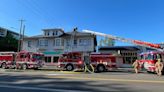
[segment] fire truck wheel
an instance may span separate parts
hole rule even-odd
[[[1,69],[6,69],[7,67],[6,63],[2,63],[1,67],[3,68]]]
[[[21,69],[26,70],[27,69],[27,65],[26,64],[22,64]]]
[[[97,68],[97,72],[104,72],[105,70],[105,69],[104,65],[98,65]]]
[[[68,64],[67,66],[66,64],[66,70],[68,71],[72,71],[74,68],[72,64]]]

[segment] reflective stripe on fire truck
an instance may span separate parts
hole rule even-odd
[[[64,65],[69,64],[74,64],[72,65],[77,64],[82,64],[84,63],[74,62],[60,62],[57,64],[66,64]]]

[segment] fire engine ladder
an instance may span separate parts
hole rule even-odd
[[[129,43],[141,46],[150,48],[155,49],[159,51],[160,51],[164,52],[164,47],[163,49],[159,47],[154,47],[158,44],[154,44],[147,42],[137,40],[127,39],[115,36],[108,34],[106,34],[98,32],[87,30],[83,30],[83,32],[91,33],[92,34],[101,36],[113,39],[114,40],[116,40]],[[151,45],[150,46],[150,44],[151,44]],[[154,46],[151,46],[152,45]]]

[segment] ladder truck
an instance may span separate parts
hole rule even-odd
[[[110,38],[114,40],[122,41],[123,42],[130,43],[136,45],[145,47],[154,49],[157,51],[145,52],[141,53],[140,56],[140,60],[138,60],[142,67],[142,65],[143,65],[145,69],[149,72],[155,72],[155,64],[157,61],[157,59],[161,59],[161,60],[164,64],[164,48],[159,45],[160,44],[155,44],[143,41],[137,40],[127,39],[120,37],[115,36],[108,34],[106,34],[98,32],[87,30],[83,30],[83,32],[91,33],[92,34],[105,37]]]
[[[128,39],[116,36],[110,35],[111,34],[106,34],[98,32],[87,30],[83,30],[83,32],[91,33],[92,34],[105,37],[110,38],[114,40],[116,40],[124,42],[133,44],[141,46],[150,48],[155,49],[158,51],[160,51],[164,52],[164,48],[162,48],[159,44],[155,44],[143,41],[137,40]]]

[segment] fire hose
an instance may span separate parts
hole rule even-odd
[[[84,61],[84,72],[94,73],[94,68],[92,64],[86,64]]]

